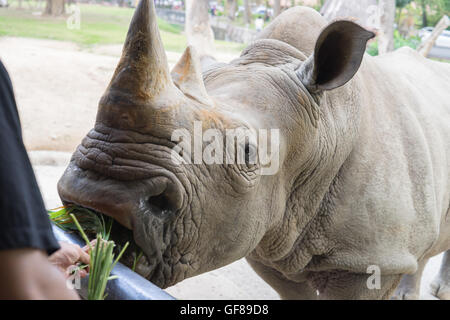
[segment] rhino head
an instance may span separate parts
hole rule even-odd
[[[138,271],[158,286],[165,288],[186,278],[218,268],[253,253],[265,259],[276,261],[286,256],[314,210],[346,150],[335,150],[336,140],[352,128],[334,128],[331,118],[351,116],[354,110],[346,108],[353,96],[346,91],[347,96],[333,103],[325,92],[344,85],[355,75],[363,58],[366,42],[374,35],[350,21],[333,22],[320,33],[313,54],[308,58],[298,48],[277,39],[260,39],[249,46],[240,57],[228,64],[214,64],[203,70],[193,48],[188,47],[177,65],[170,72],[158,29],[153,1],[141,0],[132,19],[121,58],[110,83],[100,101],[95,126],[79,145],[57,187],[63,203],[81,205],[112,217],[123,227],[122,233],[130,233],[145,254],[146,260]],[[198,120],[203,131],[212,127],[220,132],[235,128],[248,128],[253,132],[262,129],[279,129],[279,168],[270,175],[262,175],[260,161],[249,161],[257,149],[248,138],[242,146],[246,161],[235,164],[175,162],[173,150],[178,144],[172,140],[173,132],[181,129],[195,136],[193,125]],[[188,160],[191,155],[179,153],[178,158]],[[317,170],[319,166],[326,166],[327,170]]]

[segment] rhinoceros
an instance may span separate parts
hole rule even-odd
[[[95,126],[81,142],[57,186],[63,203],[80,205],[114,218],[120,235],[134,240],[137,247],[143,250],[145,258],[136,270],[161,288],[169,287],[183,280],[224,266],[244,257],[255,271],[285,299],[417,299],[421,274],[428,259],[445,251],[442,268],[434,283],[434,294],[441,299],[450,299],[450,113],[450,65],[426,59],[407,47],[376,58],[365,54],[366,42],[375,35],[351,21],[341,20],[327,24],[322,16],[310,8],[296,7],[283,12],[231,63],[215,63],[197,56],[194,48],[188,47],[175,67],[170,72],[158,29],[153,1],[141,0],[133,16],[119,63],[99,104]],[[234,128],[279,129],[279,167],[273,174],[261,175],[260,162],[247,161],[256,148],[246,139],[244,164],[217,164],[173,162],[173,150],[178,144],[172,140],[172,133],[181,128],[191,133],[194,121],[201,121],[201,130],[212,128],[222,131]]]

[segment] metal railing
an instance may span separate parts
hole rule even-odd
[[[119,261],[110,274],[115,275],[119,278],[108,281],[107,286],[105,291],[107,300],[174,300],[175,298],[170,295],[121,263]],[[77,244],[84,247],[85,243],[79,237],[74,234],[68,233],[54,225],[53,226],[54,234],[58,241],[63,241]],[[77,291],[82,298],[87,299],[87,293],[88,277],[81,279],[81,288]]]

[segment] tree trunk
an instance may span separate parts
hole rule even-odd
[[[210,19],[208,9],[208,0],[187,0],[186,3],[187,10],[186,11],[186,19],[185,28],[188,44],[194,46],[200,57],[205,56],[214,56],[214,35],[210,23]]]
[[[394,50],[394,34],[395,12],[395,0],[379,0],[380,12],[380,29],[378,37],[378,49],[380,55]]]
[[[427,17],[426,4],[425,0],[421,0],[422,14],[422,27],[426,27],[428,24]]]
[[[65,14],[65,0],[47,0],[45,12],[45,14],[56,16]]]
[[[274,5],[273,12],[274,12],[273,16],[274,18],[280,14],[281,13],[281,9],[280,0],[274,0]]]
[[[252,20],[252,18],[250,6],[250,0],[244,0],[244,6],[245,10],[244,15],[244,19],[246,24],[250,24]]]
[[[403,10],[403,6],[402,8],[398,8],[398,11],[397,22],[396,22],[398,27],[400,26],[401,20]]]
[[[444,15],[443,17],[438,23],[429,37],[425,39],[424,40],[421,44],[418,49],[419,53],[426,57],[428,56],[428,55],[435,43],[440,34],[449,26],[450,26],[450,20],[448,16]]]
[[[232,21],[234,21],[236,16],[237,2],[237,0],[226,0],[227,10],[227,17]]]
[[[356,19],[357,22],[366,27],[372,29],[377,29],[379,23],[378,4],[377,0],[327,0],[321,9],[320,12],[326,20],[330,22],[336,19]]]

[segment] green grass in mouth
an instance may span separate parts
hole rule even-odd
[[[49,219],[56,225],[67,232],[79,232],[76,224],[70,215],[73,214],[77,219],[84,232],[94,235],[94,239],[96,234],[101,234],[104,240],[109,240],[112,227],[114,220],[110,217],[104,217],[104,216],[86,208],[74,205],[69,205],[56,208],[48,211]]]
[[[81,234],[76,225],[70,215],[70,214],[74,214],[83,230],[91,239],[95,239],[97,234],[101,234],[104,240],[109,240],[111,236],[111,232],[114,220],[113,218],[104,215],[83,207],[75,205],[68,205],[53,209],[48,211],[49,219],[56,225],[67,232],[78,232],[81,237]],[[143,255],[143,251],[137,247],[132,254],[133,260],[130,268],[135,271],[137,266]]]

